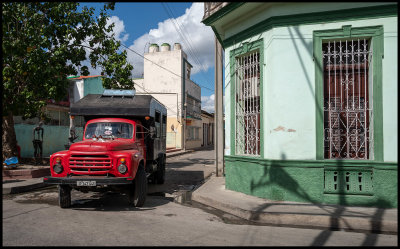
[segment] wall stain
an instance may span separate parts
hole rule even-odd
[[[285,131],[285,127],[279,126],[278,127],[273,130],[275,131]]]
[[[294,129],[286,129],[286,128],[282,126],[278,126],[277,128],[273,129],[274,131],[279,132],[277,131],[292,132],[296,132],[296,130]]]

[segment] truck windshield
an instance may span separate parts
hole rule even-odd
[[[100,122],[96,123],[92,123],[87,126],[85,134],[85,138],[88,139],[92,138],[94,135],[97,137],[101,135],[102,137],[107,138],[107,137],[114,138],[120,138],[131,139],[133,135],[133,125],[128,123],[116,122]]]

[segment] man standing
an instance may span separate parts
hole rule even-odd
[[[33,140],[34,152],[35,164],[37,163],[37,159],[42,159],[42,149],[43,137],[44,129],[42,128],[43,122],[39,122],[39,125],[33,129]]]

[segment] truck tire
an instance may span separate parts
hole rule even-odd
[[[155,180],[157,184],[164,184],[165,180],[165,165],[166,163],[165,156],[163,156],[158,159],[158,161],[157,170],[154,175],[155,175]]]
[[[131,187],[130,185],[129,198],[129,203],[134,206],[137,207],[142,207],[144,204],[146,198],[147,192],[147,180],[145,172],[143,168],[144,167],[139,167],[134,181],[132,185]]]
[[[62,208],[69,208],[71,205],[71,188],[67,185],[60,185],[62,184],[58,185],[59,199],[59,206]]]

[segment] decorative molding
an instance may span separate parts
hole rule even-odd
[[[228,14],[239,7],[245,4],[247,2],[231,2],[233,3],[229,3],[213,13],[210,14],[205,18],[202,21],[205,25],[210,26],[215,22]],[[206,16],[207,13],[205,13],[205,17]],[[222,2],[221,5],[223,4]]]
[[[225,48],[231,46],[251,37],[276,27],[295,26],[300,25],[322,23],[368,19],[383,17],[398,16],[398,9],[397,4],[391,4],[389,5],[385,5],[360,8],[354,8],[350,9],[329,11],[308,13],[282,16],[273,16],[250,27],[228,38],[222,40],[221,45]],[[215,34],[219,35],[217,37],[221,38],[217,31],[213,25],[212,27]]]

